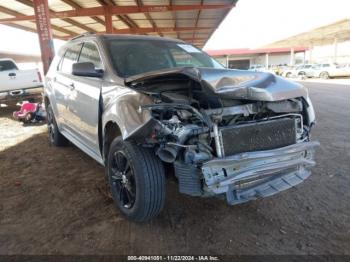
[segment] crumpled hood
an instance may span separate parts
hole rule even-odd
[[[177,68],[155,71],[130,77],[125,79],[125,83],[130,86],[137,84],[151,82],[155,80],[165,79],[172,76],[185,76],[200,83],[206,90],[223,98],[242,99],[248,100],[269,101],[276,101],[300,97],[307,98],[308,94],[307,90],[304,86],[267,72],[256,72],[245,70],[219,69],[209,68],[201,68],[185,67],[183,68]]]

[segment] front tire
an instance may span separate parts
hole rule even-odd
[[[56,146],[60,147],[65,146],[69,144],[69,142],[60,132],[58,128],[52,108],[53,107],[49,104],[47,107],[47,122],[49,137],[50,143]]]
[[[164,206],[165,200],[165,181],[164,168],[162,162],[157,158],[152,150],[144,148],[131,141],[123,141],[121,137],[117,137],[111,144],[108,156],[107,169],[108,182],[114,202],[124,216],[131,221],[140,222],[146,222],[159,214]]]

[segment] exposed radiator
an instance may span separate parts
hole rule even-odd
[[[280,119],[264,121],[248,124],[226,127],[220,129],[224,154],[226,157],[238,153],[256,151],[266,150],[278,148],[290,145],[296,143],[296,123],[295,119],[289,118],[282,118]]]

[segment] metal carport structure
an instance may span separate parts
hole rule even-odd
[[[178,38],[202,48],[206,42],[225,17],[234,6],[238,0],[113,0],[1,0],[0,5],[0,24],[6,25],[38,33],[40,42],[41,54],[45,73],[54,55],[53,44],[53,37],[65,40],[87,32],[100,33],[135,34],[157,35],[174,38]]]

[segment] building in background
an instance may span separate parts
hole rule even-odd
[[[308,47],[308,51],[306,53],[306,63],[350,63],[350,19],[344,19],[332,24],[326,25],[304,33],[270,44],[265,47],[269,48],[284,47],[286,48],[294,46],[304,46]]]
[[[288,38],[268,45],[264,47],[256,49],[238,49],[216,50],[207,50],[207,53],[214,57],[220,62],[230,68],[247,69],[254,65],[260,65],[266,68],[271,66],[282,65],[313,64],[324,63],[350,63],[350,19],[345,19],[329,25],[328,25],[303,33]]]
[[[285,47],[287,48],[271,48],[249,49],[234,49],[212,50],[205,51],[210,55],[218,60],[222,64],[229,68],[244,69],[248,69],[255,65],[260,65],[266,68],[273,66],[282,65],[291,65],[305,63],[306,55],[307,48],[303,47],[297,47],[291,48]]]

